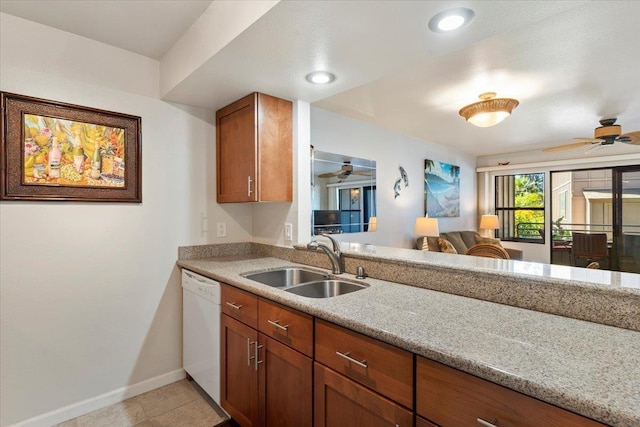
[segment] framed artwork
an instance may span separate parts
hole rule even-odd
[[[429,217],[459,217],[460,213],[460,167],[458,166],[431,160],[425,160],[424,172],[425,180],[424,188],[425,196],[425,214]]]
[[[1,188],[0,200],[41,201],[141,202],[141,117],[134,116],[3,92],[0,92],[0,99],[3,116],[0,125],[1,140],[0,144],[1,162],[0,182]]]

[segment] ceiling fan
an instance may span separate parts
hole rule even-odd
[[[353,164],[351,165],[350,161],[345,161],[340,170],[333,172],[325,173],[317,175],[319,178],[323,178],[338,177],[338,179],[343,180],[347,178],[352,175],[363,175],[370,176],[372,171],[364,170],[354,170]]]
[[[544,152],[552,152],[580,147],[588,145],[593,145],[593,147],[586,151],[585,154],[597,149],[614,144],[614,142],[621,142],[631,144],[640,145],[640,131],[630,132],[632,133],[622,134],[621,126],[615,124],[617,118],[608,118],[599,120],[601,126],[594,129],[594,138],[574,138],[577,142],[550,148],[543,149]]]

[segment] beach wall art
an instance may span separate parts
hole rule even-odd
[[[450,164],[426,159],[424,168],[425,215],[429,217],[459,217],[460,213],[460,167]]]

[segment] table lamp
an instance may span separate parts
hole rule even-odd
[[[494,237],[494,230],[499,229],[499,220],[497,215],[481,215],[480,228],[484,229],[489,231],[485,232],[486,237]]]
[[[420,217],[416,219],[414,229],[414,235],[419,236],[417,240],[417,248],[420,250],[424,250],[428,248],[427,237],[439,236],[439,230],[437,218]]]

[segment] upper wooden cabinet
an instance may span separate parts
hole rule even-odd
[[[292,202],[292,135],[293,109],[290,101],[259,93],[253,93],[217,111],[216,116],[216,129],[217,199],[217,203],[277,201]]]

